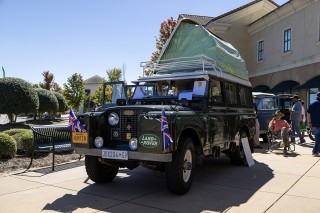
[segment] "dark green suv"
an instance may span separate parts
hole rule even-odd
[[[73,141],[76,152],[86,156],[85,161],[86,170],[89,178],[95,182],[100,183],[111,181],[117,174],[120,167],[131,169],[141,166],[166,173],[167,187],[172,193],[183,194],[188,191],[192,183],[195,165],[201,162],[203,158],[229,156],[232,164],[241,165],[245,163],[245,156],[241,139],[247,137],[251,148],[253,148],[253,138],[255,131],[255,118],[252,95],[252,90],[250,82],[236,77],[226,73],[222,75],[216,66],[209,61],[199,60],[196,68],[187,70],[178,68],[182,67],[181,62],[174,73],[167,73],[165,69],[149,76],[141,77],[135,82],[135,86],[128,87],[120,83],[105,86],[104,92],[112,90],[111,105],[105,105],[105,109],[100,112],[92,112],[78,117],[81,123],[86,124],[87,132],[78,133],[73,132]],[[133,95],[127,99],[127,88],[133,89]],[[204,70],[208,62],[214,70]]]

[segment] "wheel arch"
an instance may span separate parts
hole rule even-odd
[[[196,155],[203,153],[202,152],[202,146],[200,136],[198,132],[195,129],[191,128],[185,128],[180,134],[178,138],[178,146],[182,138],[187,137],[193,138],[192,139],[194,144]]]

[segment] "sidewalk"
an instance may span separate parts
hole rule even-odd
[[[45,212],[49,211],[58,212],[109,212],[113,213],[124,212],[143,212],[150,213],[179,212],[183,213],[190,212],[194,213],[201,212],[252,212],[256,213],[263,212],[273,213],[284,212],[320,212],[320,158],[311,156],[312,142],[306,137],[307,143],[303,145],[296,145],[296,153],[290,153],[288,157],[282,157],[282,149],[277,150],[273,153],[269,153],[264,149],[254,153],[255,165],[251,167],[239,167],[231,165],[228,158],[206,160],[203,166],[197,168],[191,190],[185,195],[179,196],[169,193],[166,188],[165,174],[148,170],[141,167],[134,170],[121,169],[113,182],[106,184],[96,184],[87,179],[83,161],[57,166],[56,172],[50,172],[50,168],[46,169],[37,169],[30,172],[19,174],[12,174],[0,177],[0,212]],[[262,144],[265,148],[268,144]]]

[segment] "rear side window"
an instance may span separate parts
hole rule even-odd
[[[240,86],[239,89],[240,100],[240,104],[244,106],[252,106],[253,102],[252,97],[252,90],[248,88]]]
[[[209,102],[214,103],[212,104],[217,103],[215,104],[223,103],[222,89],[221,86],[222,85],[221,82],[215,79],[210,79],[210,97]]]
[[[229,83],[225,83],[225,95],[226,103],[230,105],[231,104],[237,104],[237,92],[236,85],[234,84]]]

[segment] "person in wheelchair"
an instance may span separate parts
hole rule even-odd
[[[285,156],[287,154],[287,150],[289,146],[289,134],[291,130],[291,128],[289,124],[286,120],[280,119],[285,116],[284,115],[280,110],[277,110],[274,115],[273,113],[273,118],[269,123],[269,131],[271,131],[273,135],[275,135],[277,138],[282,139],[284,146],[284,152]]]

